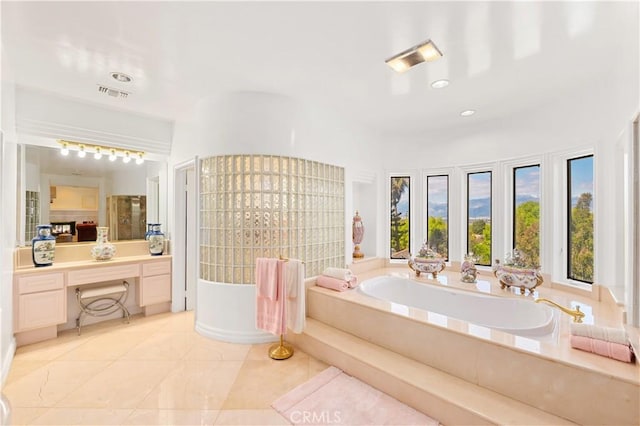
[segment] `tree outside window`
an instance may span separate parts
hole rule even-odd
[[[594,249],[593,245],[594,229],[593,200],[593,155],[568,160],[567,164],[568,198],[568,263],[567,274],[568,278],[588,283],[593,283],[594,275]]]
[[[437,176],[427,176],[427,238],[429,246],[438,253],[448,260],[448,202],[449,200],[448,175],[439,175]]]
[[[491,178],[492,172],[485,172],[467,173],[467,216],[468,220],[467,227],[467,252],[472,253],[476,256],[478,265],[491,266],[491,243],[492,239],[491,226]]]
[[[539,236],[540,224],[540,165],[531,165],[533,166],[518,167],[513,169],[514,182],[513,203],[514,208],[513,213],[513,248],[518,249],[521,254],[526,258],[528,264],[533,265],[540,266],[540,240]]]
[[[390,200],[391,200],[390,221],[390,255],[391,259],[405,259],[409,257],[410,237],[409,209],[410,177],[391,177]]]

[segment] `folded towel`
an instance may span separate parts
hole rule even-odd
[[[591,324],[577,323],[571,323],[571,333],[572,335],[588,337],[618,344],[627,345],[629,340],[626,331],[621,328],[613,328],[597,326]]]
[[[316,280],[316,285],[326,288],[338,291],[344,291],[349,288],[349,284],[347,281],[323,275],[319,275]]]
[[[353,274],[351,270],[344,268],[328,267],[323,271],[322,275],[335,278],[337,279],[347,281],[349,288],[354,288],[358,285],[358,281],[357,277]]]
[[[350,281],[353,275],[351,270],[344,268],[328,267],[323,271],[322,275],[335,278],[346,281]]]
[[[582,336],[572,335],[570,341],[573,348],[579,349],[625,362],[632,362],[633,357],[633,353],[629,345],[625,345]]]

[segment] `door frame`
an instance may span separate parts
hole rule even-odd
[[[199,217],[197,213],[199,208],[199,184],[198,157],[176,164],[173,169],[173,177],[174,223],[172,247],[173,263],[172,280],[173,284],[172,297],[172,311],[177,312],[194,309],[195,305],[197,282],[199,275],[199,261],[197,248],[199,243]],[[186,231],[187,221],[187,197],[195,197],[195,203],[189,203],[194,207],[195,227],[196,233],[190,238]],[[190,194],[188,189],[185,185],[185,178],[189,170],[193,170],[195,183],[192,187],[194,194]],[[193,261],[196,267],[187,267],[185,254],[188,250],[193,254]],[[188,196],[182,196],[186,192]]]

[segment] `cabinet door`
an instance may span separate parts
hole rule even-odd
[[[55,290],[43,292],[21,295],[18,298],[18,322],[16,332],[59,324],[66,322],[66,299],[64,290]]]
[[[171,301],[171,276],[167,274],[165,275],[161,275],[146,277],[142,277],[140,289],[141,289],[139,302],[140,306],[144,306]]]

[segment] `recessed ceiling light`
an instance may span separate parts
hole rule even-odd
[[[124,83],[128,83],[132,81],[133,79],[132,77],[126,74],[119,72],[112,72],[111,74],[112,78],[113,78],[118,81]]]
[[[397,72],[403,72],[416,65],[423,62],[436,60],[443,56],[440,51],[430,39],[424,42],[408,49],[390,58],[385,61],[389,66]]]
[[[431,86],[436,89],[438,89],[446,87],[449,85],[449,81],[445,79],[439,79],[441,80],[437,80],[431,83]]]
[[[472,116],[477,111],[473,110],[469,109],[470,110],[465,110],[460,113],[461,116],[465,117]]]

